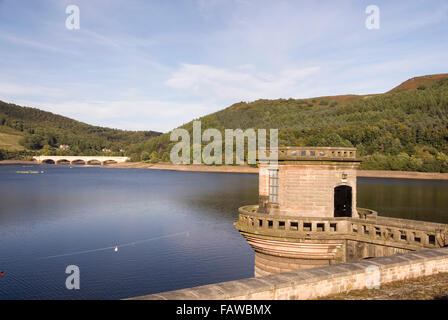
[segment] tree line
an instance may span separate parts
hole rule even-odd
[[[3,150],[2,157],[19,158],[32,154],[57,155],[98,155],[103,154],[105,149],[108,154],[117,155],[125,155],[127,145],[146,141],[161,133],[153,131],[129,131],[93,126],[58,115],[44,111],[35,108],[23,107],[7,103],[0,101],[0,126],[6,126],[18,131],[22,136],[19,143],[28,150],[26,151],[7,152]],[[58,148],[61,146],[68,146],[68,148]]]
[[[224,129],[271,128],[279,128],[279,146],[323,146],[356,147],[363,158],[362,169],[395,170],[433,172],[448,172],[448,77],[429,85],[421,86],[416,90],[409,90],[370,96],[360,96],[345,103],[338,102],[330,97],[303,100],[299,99],[258,100],[250,103],[244,102],[237,103],[228,108],[198,119],[202,124],[202,130],[209,128],[217,128],[224,134]],[[126,149],[134,161],[169,161],[169,151],[176,142],[171,142],[168,133],[143,142],[133,144]],[[188,130],[192,137],[192,121],[180,127]]]

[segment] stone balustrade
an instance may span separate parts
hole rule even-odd
[[[356,240],[378,244],[390,245],[409,250],[417,250],[427,248],[443,247],[448,244],[448,225],[429,222],[383,217],[378,217],[376,212],[372,210],[359,208],[357,210],[360,214],[360,218],[333,218],[293,217],[269,215],[257,212],[259,206],[253,205],[239,208],[239,219],[235,224],[239,230],[253,234],[284,238],[327,239]]]
[[[275,152],[279,153],[278,154],[278,160],[286,160],[290,161],[299,160],[329,160],[360,161],[357,157],[357,148],[329,147],[278,147],[277,149],[261,148],[260,150],[265,152],[268,156]],[[261,156],[260,161],[264,160]]]

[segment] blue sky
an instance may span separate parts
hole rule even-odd
[[[448,0],[365,1],[361,0],[278,1],[248,0],[174,0],[170,1],[134,0],[0,0],[0,100],[38,108],[67,116],[91,124],[123,129],[168,131],[193,119],[224,108],[238,101],[251,101],[262,98],[304,98],[324,95],[381,93],[414,76],[448,72]],[[380,30],[369,30],[365,27],[366,7],[372,4],[380,7]],[[73,4],[80,8],[80,30],[68,30],[65,25],[67,6]]]

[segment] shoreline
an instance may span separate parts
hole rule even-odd
[[[229,165],[211,166],[201,164],[199,165],[174,165],[170,163],[155,163],[155,164],[139,162],[126,162],[124,163],[110,164],[103,167],[112,168],[130,168],[156,170],[165,170],[191,172],[203,172],[226,173],[235,173],[258,174],[258,168],[251,167],[246,165],[239,165],[233,166]],[[371,170],[358,170],[357,176],[361,178],[383,178],[406,179],[431,180],[448,180],[448,173],[435,173],[403,171]],[[0,165],[32,165],[38,164],[34,161],[18,160],[1,160]]]

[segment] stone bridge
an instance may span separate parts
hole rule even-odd
[[[126,162],[130,157],[108,156],[35,156],[32,158],[40,164],[61,164],[84,165],[105,165],[109,164]]]

